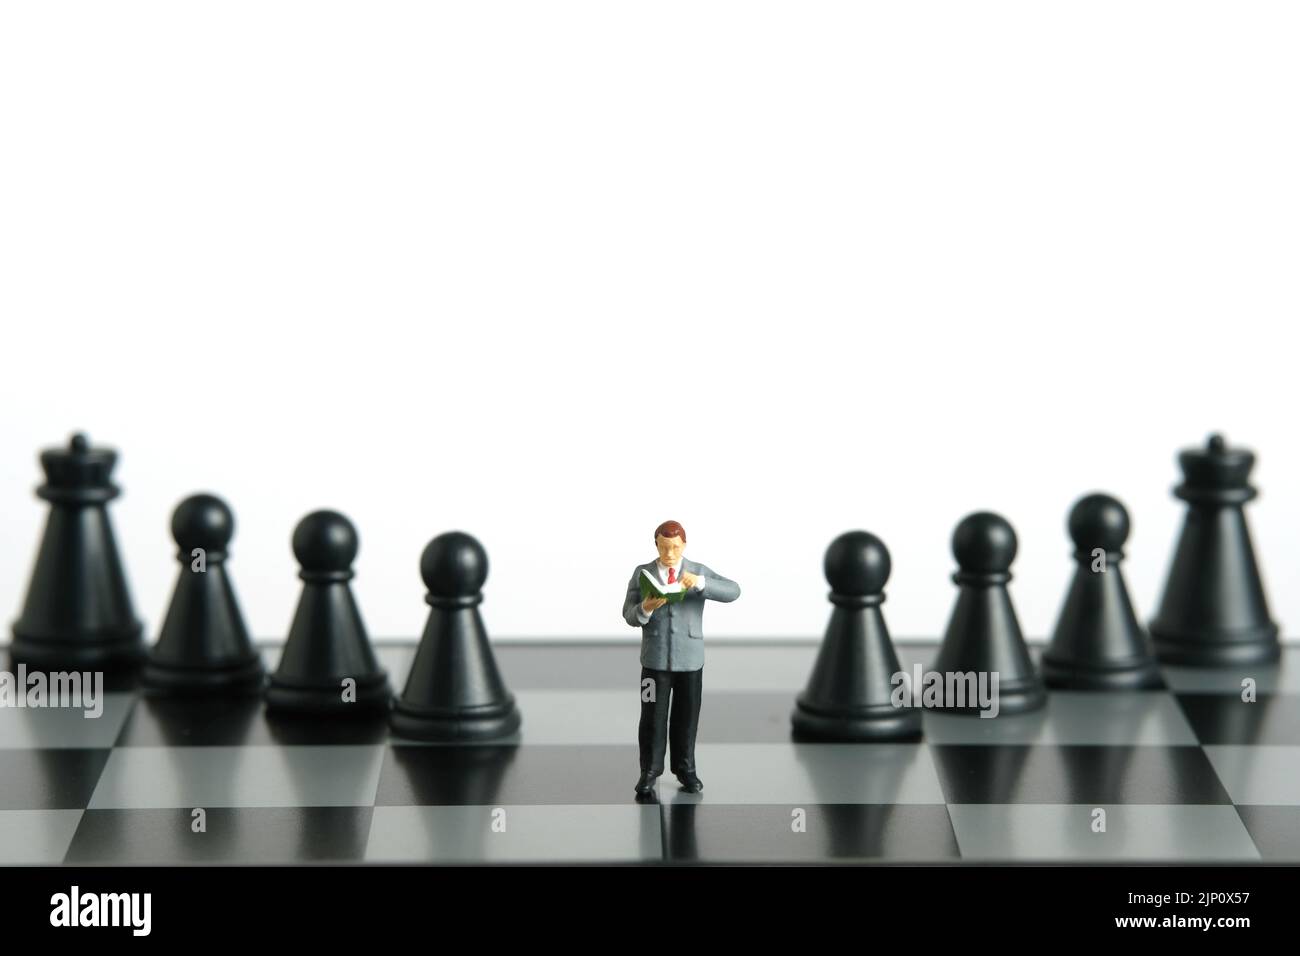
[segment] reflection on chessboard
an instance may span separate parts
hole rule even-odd
[[[926,712],[923,743],[801,743],[790,740],[789,706],[818,650],[809,643],[718,643],[710,651],[711,692],[701,727],[699,760],[711,770],[705,794],[688,794],[661,782],[655,803],[631,801],[628,770],[636,767],[637,701],[625,685],[637,677],[635,644],[502,644],[497,650],[503,673],[530,719],[511,739],[484,744],[410,742],[393,737],[383,719],[347,725],[275,716],[253,699],[181,702],[113,691],[98,721],[56,710],[0,709],[0,863],[342,862],[565,862],[767,862],[1025,860],[1300,861],[1300,651],[1289,651],[1280,663],[1234,671],[1165,667],[1166,689],[1109,693],[1055,692],[1041,711],[989,720]],[[400,671],[414,651],[410,644],[379,644],[378,657],[389,671]],[[902,667],[934,660],[935,644],[899,643]],[[1260,685],[1256,704],[1242,702],[1239,679],[1248,672]],[[1091,829],[1095,809],[1106,810],[1106,832]],[[192,831],[194,809],[205,810],[206,831]]]

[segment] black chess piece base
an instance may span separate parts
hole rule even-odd
[[[1058,663],[1044,654],[1040,666],[1046,684],[1053,689],[1108,691],[1162,689],[1165,685],[1158,667],[1153,660],[1146,658],[1137,659],[1129,666],[1120,665],[1102,668],[1081,669],[1077,663]]]
[[[1030,712],[1044,707],[1047,701],[1047,693],[1041,680],[1031,679],[1020,681],[999,683],[997,698],[997,716],[1007,716]],[[938,712],[962,715],[981,715],[985,709],[976,702],[959,707],[945,705],[926,708]]]
[[[222,668],[207,667],[201,668],[168,666],[151,659],[146,663],[141,674],[147,693],[162,695],[178,694],[189,695],[250,695],[260,693],[265,681],[265,673],[260,657],[254,657],[246,661]]]
[[[143,658],[142,625],[133,629],[97,637],[93,636],[73,642],[60,642],[35,635],[16,634],[9,648],[9,656],[15,668],[21,664],[34,671],[105,670],[126,670],[136,667]]]
[[[420,740],[447,742],[481,741],[508,736],[516,732],[521,724],[520,713],[512,699],[504,703],[478,708],[460,708],[453,710],[422,710],[403,705],[399,699],[390,716],[391,729],[400,736]]]
[[[1153,623],[1149,629],[1157,656],[1162,663],[1172,665],[1202,667],[1226,667],[1274,663],[1280,658],[1281,648],[1278,638],[1279,630],[1276,625],[1268,625],[1234,634],[1229,641],[1220,632],[1201,640],[1186,638],[1175,638],[1162,634],[1158,623]]]
[[[356,680],[355,699],[345,702],[341,685],[295,685],[272,674],[264,697],[269,710],[323,715],[345,716],[350,714],[369,715],[387,711],[391,703],[392,693],[385,673]]]
[[[922,713],[920,708],[896,708],[890,705],[865,708],[858,714],[852,716],[819,713],[799,699],[791,719],[794,740],[801,742],[828,741],[853,742],[877,742],[919,740],[922,736]]]
[[[1039,665],[1045,683],[1050,687],[1066,691],[1154,691],[1166,686],[1155,660],[1146,656],[1135,657],[1128,661],[1114,661],[1103,667],[1080,666],[1078,661],[1059,661],[1048,653],[1044,653]]]

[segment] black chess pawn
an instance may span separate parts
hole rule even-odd
[[[1076,570],[1048,648],[1042,656],[1042,671],[1047,686],[1084,690],[1124,690],[1158,688],[1164,685],[1146,637],[1134,611],[1120,566],[1130,529],[1129,515],[1119,500],[1104,494],[1090,494],[1080,499],[1071,510],[1067,528],[1075,546]]]
[[[915,739],[921,735],[921,710],[909,706],[897,707],[892,700],[900,667],[880,608],[885,598],[883,591],[891,570],[891,558],[882,540],[865,531],[851,531],[836,538],[827,549],[823,564],[833,609],[813,671],[791,717],[795,739],[815,741],[863,741]]]
[[[1212,435],[1205,448],[1186,449],[1178,456],[1185,480],[1173,492],[1189,506],[1158,610],[1149,627],[1158,659],[1171,665],[1224,666],[1274,661],[1280,656],[1279,628],[1270,615],[1245,516],[1244,505],[1258,494],[1248,481],[1256,457],[1250,450],[1229,448],[1221,435]]]
[[[1007,589],[1018,544],[1014,529],[1003,517],[989,512],[978,512],[963,518],[953,533],[952,548],[959,570],[952,576],[960,591],[932,670],[943,676],[946,692],[950,681],[957,687],[956,675],[969,675],[960,685],[963,697],[945,695],[940,709],[974,715],[982,708],[970,692],[971,683],[987,679],[987,688],[992,691],[992,675],[997,675],[998,713],[1007,714],[1023,713],[1045,705],[1046,697],[1043,683],[1035,669]]]
[[[37,490],[37,495],[49,503],[50,509],[21,615],[13,625],[12,662],[41,670],[108,670],[137,664],[144,651],[141,622],[137,619],[107,511],[107,504],[121,493],[110,479],[118,455],[112,449],[91,447],[85,435],[76,434],[65,448],[46,449],[39,458],[47,479]]]
[[[391,695],[386,673],[378,663],[349,584],[360,543],[354,527],[344,515],[331,511],[318,511],[304,517],[293,533],[292,548],[298,561],[303,588],[277,670],[271,676],[266,694],[267,706],[274,711],[320,714],[363,715],[387,709]]]
[[[155,692],[240,694],[259,692],[265,678],[261,659],[249,636],[226,569],[228,546],[234,533],[234,517],[225,502],[210,494],[198,494],[181,501],[172,515],[171,530],[178,547],[179,575],[158,641],[151,649],[142,675],[145,687]]]
[[[476,538],[461,532],[449,532],[432,539],[422,554],[420,568],[431,609],[405,688],[391,712],[391,726],[397,734],[411,738],[446,741],[485,740],[507,736],[519,729],[520,713],[500,674],[478,607],[489,568],[486,552]]]

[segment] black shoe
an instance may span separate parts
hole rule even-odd
[[[643,771],[640,776],[635,788],[636,793],[641,794],[649,794],[654,792],[659,774],[648,771]]]
[[[703,785],[701,781],[694,771],[678,771],[676,776],[685,792],[692,793],[700,793],[703,789]]]

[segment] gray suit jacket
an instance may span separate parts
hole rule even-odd
[[[642,628],[641,663],[643,667],[664,671],[692,671],[701,669],[704,664],[704,647],[702,628],[702,611],[706,600],[731,602],[740,596],[740,588],[738,584],[717,574],[704,565],[682,558],[681,568],[707,580],[703,591],[692,589],[680,603],[662,606],[654,612],[646,624],[641,624],[638,614],[641,601],[640,578],[643,570],[657,576],[657,560],[636,567],[629,583],[623,608],[623,617],[630,626]]]

